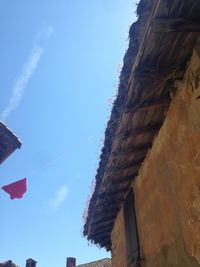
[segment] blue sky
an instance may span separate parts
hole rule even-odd
[[[0,186],[4,185],[25,177],[28,179],[28,191],[22,200],[10,200],[7,194],[0,192],[1,225],[1,256],[0,261],[11,259],[20,266],[24,266],[27,258],[31,257],[38,262],[38,267],[47,266],[52,267],[65,265],[66,256],[76,257],[79,264],[110,256],[105,250],[89,245],[86,239],[82,237],[83,215],[91,189],[92,180],[95,175],[106,123],[109,117],[110,109],[110,100],[115,93],[118,80],[118,67],[122,60],[127,45],[128,29],[131,23],[136,20],[134,0],[88,0],[84,1],[66,0],[20,0],[16,1],[6,0],[0,0],[0,30],[1,36],[0,49],[1,53],[0,70],[1,75],[0,80],[1,95],[0,102],[0,117],[19,137],[23,143],[22,148],[9,157],[0,167]]]

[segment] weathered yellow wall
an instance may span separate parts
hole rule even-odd
[[[167,114],[164,124],[154,142],[153,146],[140,170],[140,172],[133,185],[135,194],[136,210],[140,243],[142,262],[142,266],[147,267],[171,267],[175,266],[186,267],[193,267],[200,266],[200,45],[197,44],[183,82],[179,86],[178,91],[172,102],[171,106]],[[119,265],[112,265],[114,267]]]
[[[112,266],[115,267],[125,267],[126,265],[126,249],[125,234],[124,221],[123,212],[123,208],[119,213],[115,222],[115,224],[111,235],[112,243]]]

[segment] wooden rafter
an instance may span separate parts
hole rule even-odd
[[[96,225],[100,224],[105,221],[113,220],[116,216],[116,212],[113,213],[104,215],[97,219],[92,221],[92,224],[96,224]]]
[[[112,156],[117,157],[127,155],[125,156],[129,157],[129,154],[141,152],[145,152],[146,151],[150,148],[151,148],[152,143],[151,145],[151,143],[145,143],[147,144],[138,145],[134,145],[127,147],[129,148],[124,149],[120,149],[113,152],[112,151]]]
[[[101,246],[104,246],[109,249],[110,249],[111,244],[110,237],[110,232],[109,234],[107,233],[108,234],[98,236],[96,242],[95,240],[94,244],[98,244],[98,243],[103,245]]]
[[[119,205],[117,208],[108,210],[106,213],[106,211],[102,211],[100,214],[99,212],[95,213],[95,215],[92,221],[92,225],[94,222],[94,224],[98,223],[97,224],[102,220],[102,217],[105,217],[109,219],[107,220],[111,220],[114,216],[119,210]]]
[[[158,32],[166,32],[164,33],[171,32],[200,32],[200,20],[195,20],[184,18],[155,18],[152,24],[152,27],[153,31]]]
[[[127,188],[128,187],[122,187],[124,188],[119,188],[114,191],[109,191],[101,193],[100,193],[98,197],[100,198],[98,199],[109,199],[109,198],[114,196],[117,195],[121,194],[122,193],[126,192]]]
[[[122,136],[122,138],[126,137],[130,137],[134,135],[142,134],[150,132],[154,133],[158,131],[162,125],[162,123],[156,123],[156,124],[144,126],[145,127],[140,127],[129,130],[123,131],[121,131],[118,135]]]
[[[110,229],[112,228],[114,223],[114,219],[107,221],[108,223],[106,225],[102,223],[103,224],[93,224],[95,231],[92,231],[91,234],[95,234],[94,233],[96,234],[100,232],[107,231],[105,230]]]
[[[116,179],[112,181],[112,185],[115,185],[120,184],[124,182],[128,182],[133,180],[136,175],[137,177],[138,172],[135,172],[131,175],[130,175],[123,177],[123,176],[119,178],[116,178]]]
[[[91,231],[90,236],[95,235],[95,237],[99,238],[97,237],[100,236],[109,234],[113,227],[113,222],[112,225],[108,226],[110,227],[103,228],[98,231],[92,232]]]
[[[172,66],[169,68],[164,68],[157,70],[159,69],[152,68],[144,69],[144,68],[141,70],[136,70],[134,73],[134,77],[137,79],[148,79],[148,80],[153,78],[153,79],[157,80],[164,79],[171,74],[172,75],[173,73],[173,76],[172,77],[176,79],[181,79],[183,76],[185,72],[183,69],[181,69],[173,68]]]
[[[96,209],[100,208],[106,203],[107,203],[107,207],[106,209],[107,211],[111,209],[114,209],[114,207],[118,207],[121,202],[121,200],[122,202],[124,198],[122,197],[118,197],[118,199],[115,198],[115,197],[111,197],[108,199],[99,199],[99,200],[95,207]]]
[[[165,100],[167,99],[160,99],[162,100],[157,100],[149,101],[146,103],[144,103],[135,108],[136,105],[133,105],[131,108],[130,106],[126,108],[125,113],[140,112],[152,109],[164,108],[169,107],[170,103],[170,100],[169,99]]]
[[[92,224],[90,225],[94,227],[91,227],[90,231],[93,232],[93,229],[95,229],[95,231],[98,231],[104,228],[107,228],[111,226],[112,225],[113,225],[114,220],[111,220],[103,222],[101,224]],[[93,226],[95,225],[95,227]]]
[[[109,211],[116,210],[118,208],[119,204],[118,202],[115,203],[113,198],[112,197],[109,201],[109,204],[105,209],[104,207],[104,212],[108,213],[107,214],[111,212]],[[95,214],[99,215],[100,217],[102,214],[102,209],[101,211],[102,205],[106,202],[104,201],[108,201],[109,200],[106,200],[102,199],[101,201],[100,199],[98,203],[100,203],[96,205],[97,212]]]
[[[103,235],[97,235],[97,240],[98,238],[100,242],[103,243],[107,240],[108,241],[110,242],[111,241],[106,238],[110,237],[110,232],[105,233],[107,232],[105,232]]]
[[[137,161],[133,161],[119,165],[109,167],[108,166],[107,171],[113,172],[111,171],[119,171],[130,168],[134,167],[138,168],[144,160],[144,158],[141,159]]]

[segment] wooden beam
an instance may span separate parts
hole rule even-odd
[[[129,157],[129,153],[130,154],[141,152],[144,152],[150,149],[152,145],[152,143],[148,143],[146,144],[140,145],[136,145],[130,146],[126,149],[120,149],[113,152],[112,151],[112,156],[117,157],[124,156],[125,154],[125,156]]]
[[[134,76],[135,78],[140,80],[141,78],[141,80],[146,79],[144,80],[149,79],[154,79],[158,80],[163,79],[171,73],[171,69],[170,71],[164,71],[162,72],[157,70],[145,71],[138,70],[134,72]]]
[[[109,199],[109,198],[119,194],[121,194],[127,191],[127,187],[123,188],[125,187],[121,188],[119,188],[114,191],[110,191],[104,192],[99,194],[98,197],[100,199]]]
[[[100,211],[102,212],[97,211],[96,213],[95,211],[93,218],[95,218],[91,220],[91,223],[94,223],[92,222],[96,223],[101,222],[103,220],[108,220],[114,217],[115,217],[115,216],[118,212],[120,208],[118,204],[117,208],[111,209],[105,209],[105,208]]]
[[[95,209],[97,212],[97,214],[101,212],[102,214],[102,212],[106,212],[108,215],[108,213],[117,212],[119,209],[124,199],[124,197],[121,197],[119,200],[119,196],[115,197],[113,197],[109,199],[104,199],[106,198],[98,200],[97,204],[95,205]]]
[[[122,138],[129,137],[134,136],[132,135],[137,135],[147,133],[154,133],[158,131],[162,125],[162,123],[155,123],[157,124],[149,125],[142,127],[135,128],[130,130],[122,131],[117,135],[122,136]]]
[[[200,20],[193,20],[185,18],[155,18],[153,21],[152,26],[152,30],[156,32],[162,32],[166,33],[171,32],[200,32]]]
[[[156,71],[152,72],[146,71],[147,72],[139,71],[135,71],[134,76],[135,78],[140,80],[141,78],[141,80],[146,79],[144,80],[149,79],[154,79],[159,80],[157,79],[162,79],[168,75],[170,74],[165,75],[167,74],[165,73],[160,73]]]
[[[88,234],[89,238],[90,238],[96,241],[98,240],[99,242],[104,240],[105,239],[106,240],[109,236],[110,238],[110,232],[112,231],[108,231],[103,233],[97,234],[95,234],[91,232],[90,234],[89,232],[89,236]]]
[[[100,224],[93,224],[92,222],[91,227],[91,231],[93,232],[90,233],[95,233],[95,234],[99,232],[100,231],[104,231],[105,229],[109,229],[113,227],[114,222],[114,218],[111,220],[107,221]],[[92,230],[93,228],[95,230],[93,231]]]
[[[122,165],[112,166],[107,168],[107,171],[111,171],[109,172],[116,171],[120,171],[133,167],[139,167],[144,160],[144,158],[141,159],[137,161],[134,161],[126,163]]]
[[[96,234],[100,233],[102,234],[103,232],[110,231],[113,227],[114,223],[114,219],[111,224],[105,225],[98,225],[98,227],[95,227],[95,226],[90,229],[90,234]]]
[[[100,238],[103,234],[103,236],[106,235],[110,234],[110,232],[111,232],[113,228],[113,223],[112,226],[106,228],[96,231],[90,233],[90,236],[95,236],[97,239],[99,235]]]
[[[136,70],[134,73],[134,77],[137,79],[148,79],[162,80],[164,79],[168,76],[173,73],[173,79],[182,79],[184,75],[185,72],[186,71],[182,69],[178,69],[174,67],[170,67],[161,69],[149,68],[148,66],[148,69]]]
[[[111,243],[110,237],[110,233],[108,234],[107,234],[104,236],[98,236],[93,239],[95,244],[99,244],[103,247],[107,247],[105,248],[110,249]]]
[[[91,225],[96,224],[96,225],[100,224],[105,221],[109,221],[114,219],[116,216],[116,212],[113,213],[104,215],[103,215],[99,218],[95,220],[92,221]]]
[[[106,200],[107,199],[98,200],[97,205],[96,203],[95,209],[99,209],[98,210],[100,209],[99,213],[100,212],[102,213],[101,209],[102,207],[104,211],[108,213],[109,212],[111,211],[109,210],[114,210],[118,208],[119,204],[119,202],[115,202],[115,198],[110,198],[112,199]],[[105,202],[108,203],[105,208],[104,206]]]
[[[142,103],[142,104],[137,106],[137,104],[131,105],[133,106],[129,106],[125,109],[125,113],[131,113],[147,111],[151,109],[156,109],[169,107],[170,103],[170,102],[169,98],[168,100],[158,100],[150,101],[146,103]]]
[[[96,225],[91,225],[90,232],[91,234],[94,233],[96,234],[97,232],[102,231],[106,231],[104,230],[109,229],[113,227],[114,221],[113,219],[112,221],[108,221],[103,223],[100,225],[94,226]]]
[[[127,176],[114,179],[114,181],[112,181],[112,185],[116,185],[124,182],[129,182],[133,180],[138,174],[138,172],[136,172],[131,175]]]
[[[111,237],[110,233],[108,234],[99,236],[95,236],[90,239],[95,243],[93,244],[98,244],[98,247],[100,244],[100,247],[106,248],[107,251],[111,250]]]
[[[103,207],[105,204],[108,210],[111,208],[118,207],[123,200],[125,198],[120,197],[122,198],[118,198],[116,199],[115,197],[111,197],[111,198],[108,199],[110,200],[106,199],[102,199],[98,200],[97,205],[96,203],[95,209]]]

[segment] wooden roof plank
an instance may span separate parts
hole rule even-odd
[[[129,156],[129,154],[133,154],[134,152],[136,153],[140,152],[144,152],[150,149],[152,145],[152,143],[145,143],[147,144],[136,145],[132,145],[125,149],[120,149],[113,152],[112,151],[112,156],[115,157],[119,157],[125,155]]]
[[[123,177],[123,176],[112,181],[112,183],[113,185],[120,184],[124,182],[128,182],[133,180],[136,175],[137,177],[138,172],[135,172],[134,174],[127,176]]]
[[[200,20],[193,20],[185,18],[155,18],[152,24],[152,30],[156,32],[162,32],[166,33],[173,32],[200,32]]]
[[[154,133],[158,131],[162,125],[162,122],[158,122],[158,123],[151,125],[149,125],[141,127],[134,128],[130,130],[122,131],[117,135],[122,137],[122,138],[126,137],[130,137],[134,135],[143,134],[147,132],[152,132]]]
[[[98,197],[100,198],[98,199],[104,199],[112,197],[116,195],[118,195],[122,193],[126,192],[127,188],[128,187],[123,188],[125,187],[121,188],[118,188],[114,191],[109,191],[100,193]]]
[[[115,211],[114,213],[108,214],[105,215],[100,217],[100,218],[97,219],[92,221],[92,224],[100,224],[106,220],[106,221],[113,220],[114,217],[115,219],[116,213]]]
[[[128,107],[125,111],[125,113],[129,113],[129,114],[133,112],[135,113],[136,112],[140,112],[147,111],[151,109],[165,108],[169,107],[170,103],[170,100],[169,99],[165,100],[166,99],[162,99],[160,100],[156,100],[150,101],[146,103],[144,103],[141,105],[135,108],[135,105],[131,106],[133,107]]]
[[[128,162],[127,164],[127,162],[123,164],[115,166],[108,167],[107,170],[108,171],[112,172],[113,171],[119,171],[130,168],[135,167],[133,168],[138,167],[139,167],[143,161],[144,159],[144,158],[143,156],[140,160]]]

